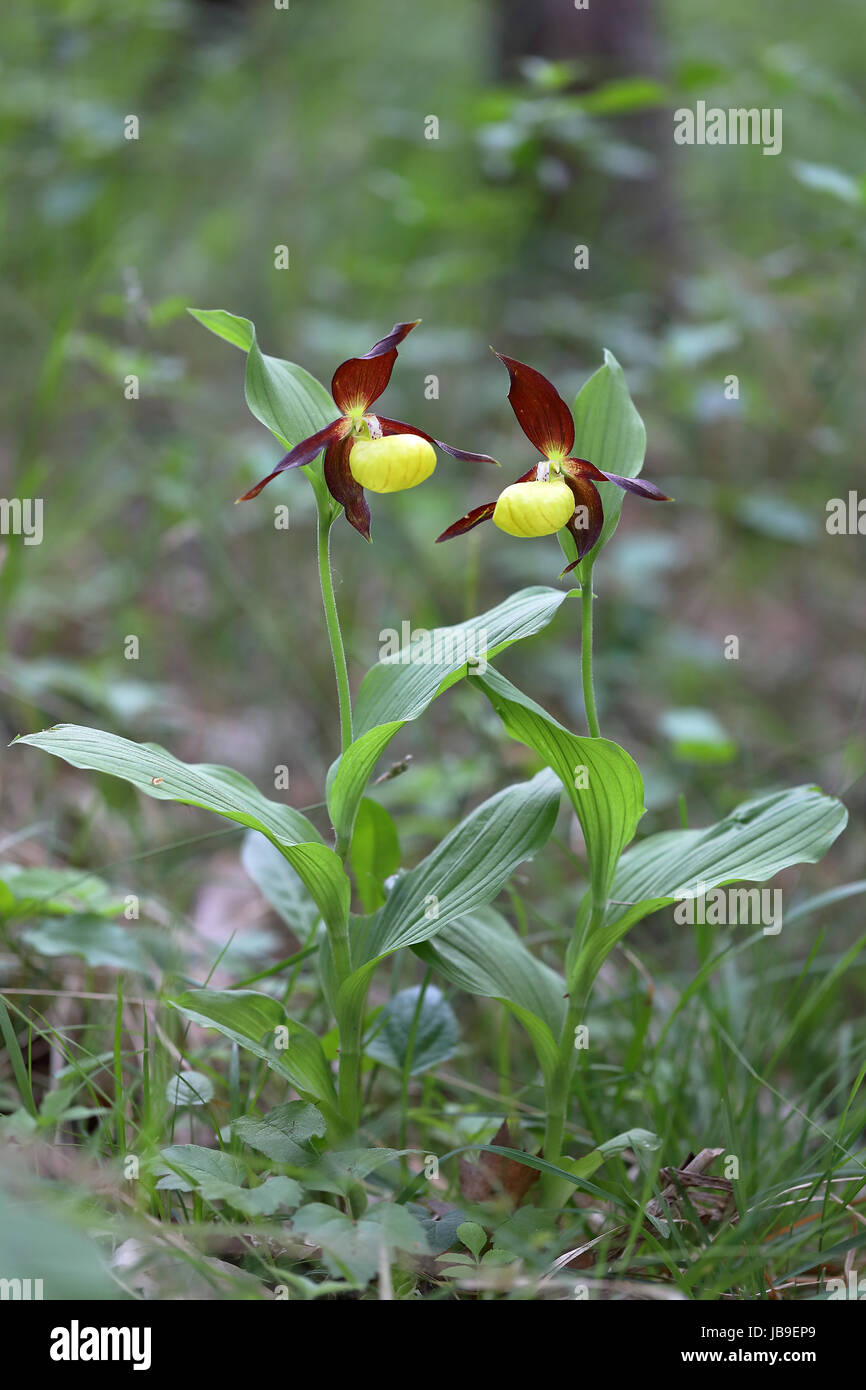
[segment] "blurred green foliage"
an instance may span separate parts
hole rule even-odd
[[[274,442],[244,411],[241,359],[184,315],[185,305],[221,306],[256,320],[264,350],[300,361],[322,378],[401,318],[425,319],[402,349],[387,408],[460,445],[496,453],[510,479],[532,460],[504,400],[507,382],[487,343],[534,362],[571,395],[610,347],[622,361],[650,434],[647,473],[676,495],[677,508],[625,507],[623,527],[598,569],[597,663],[603,731],[621,740],[645,767],[655,827],[680,823],[680,796],[699,822],[769,784],[812,776],[862,809],[863,606],[857,592],[858,539],[825,535],[824,503],[853,486],[864,428],[862,73],[865,43],[854,4],[836,6],[831,27],[805,2],[662,3],[655,20],[661,61],[626,76],[577,51],[551,60],[529,52],[507,80],[499,74],[494,0],[442,0],[422,21],[397,0],[223,6],[182,0],[58,0],[47,10],[9,0],[0,109],[5,150],[2,493],[45,498],[45,542],[29,548],[10,537],[2,566],[4,723],[10,737],[61,717],[104,723],[135,738],[162,738],[180,755],[235,763],[266,786],[277,763],[290,766],[294,804],[316,802],[334,748],[332,676],[320,631],[311,499],[300,475],[278,481],[258,502],[234,508],[231,501],[278,457]],[[454,622],[528,582],[553,582],[560,566],[555,541],[524,545],[487,529],[437,549],[434,535],[491,491],[489,471],[441,457],[435,478],[419,492],[375,500],[373,549],[341,526],[335,558],[354,681],[376,659],[381,628]],[[415,753],[411,773],[382,789],[411,853],[519,758],[469,691],[458,690],[394,751]],[[124,792],[104,790],[124,816],[105,819],[78,786],[56,802],[56,768],[13,752],[4,756],[11,827],[51,818],[58,852],[93,859],[88,816],[97,814],[106,860],[151,842]],[[671,110],[696,102],[783,107],[784,152],[674,147]],[[556,626],[510,659],[551,709],[582,730],[575,623],[565,609]],[[677,757],[677,741],[658,732],[684,708],[725,731],[727,764]],[[171,855],[140,866],[145,888],[167,889]],[[290,532],[273,529],[273,505],[290,506]],[[739,661],[721,658],[726,635],[740,635]],[[589,270],[574,269],[575,245],[589,246]],[[276,245],[289,246],[290,269],[274,269]],[[140,400],[124,399],[128,375],[140,377]],[[139,637],[140,659],[124,659],[126,636]],[[139,139],[123,138],[128,115],[139,118]],[[729,375],[739,377],[739,400],[724,396]],[[439,378],[439,399],[425,399],[428,376]]]

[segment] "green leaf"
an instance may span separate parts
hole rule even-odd
[[[251,1147],[277,1162],[303,1166],[318,1156],[310,1141],[325,1134],[325,1119],[315,1107],[298,1100],[274,1107],[265,1116],[247,1115],[238,1117],[232,1123],[232,1132]]]
[[[277,847],[261,833],[250,831],[244,838],[241,853],[241,865],[273,909],[301,940],[306,941],[320,917],[319,913],[297,872]]]
[[[413,650],[412,640],[393,657],[379,662],[368,671],[361,684],[354,709],[355,740],[329,770],[327,795],[330,818],[339,836],[350,837],[357,808],[371,774],[386,746],[404,724],[419,717],[434,699],[470,671],[466,658],[473,654],[480,656],[479,670],[494,654],[546,628],[563,602],[572,592],[537,585],[517,592],[491,610],[455,626],[431,631],[427,650]]]
[[[248,351],[254,339],[254,327],[251,321],[224,310],[203,310],[190,308],[186,311],[213,333],[244,351]]]
[[[481,1252],[487,1243],[487,1232],[477,1223],[469,1221],[460,1224],[457,1229],[457,1235],[460,1240],[470,1251],[477,1261],[480,1256]]]
[[[166,1086],[166,1097],[168,1104],[174,1107],[193,1107],[209,1103],[214,1098],[214,1087],[210,1078],[205,1074],[194,1071],[185,1071],[171,1077]]]
[[[534,956],[500,913],[493,907],[482,907],[444,927],[435,937],[417,947],[417,954],[440,970],[450,981],[469,992],[517,1003],[544,1020],[553,1032],[558,1032],[565,1017],[564,980],[552,969]]]
[[[28,916],[36,913],[49,915],[84,914],[114,917],[123,912],[125,905],[124,896],[96,876],[76,869],[43,867],[31,868],[5,862],[0,864],[0,886],[9,891],[0,895],[0,916]]]
[[[384,1200],[378,1203],[365,1214],[364,1221],[379,1227],[388,1250],[401,1250],[417,1256],[429,1254],[429,1248],[424,1230],[417,1218],[403,1206],[393,1201]]]
[[[559,786],[547,770],[530,781],[508,787],[482,804],[452,831],[420,864],[399,878],[383,908],[373,916],[350,921],[350,943],[355,970],[341,986],[336,1004],[344,1025],[361,1023],[368,984],[378,961],[394,951],[429,940],[451,922],[494,899],[518,864],[530,857],[547,841],[555,823],[560,801]]]
[[[335,1107],[335,1093],[330,1069],[318,1038],[309,1029],[287,1016],[281,1003],[271,996],[249,990],[224,991],[201,989],[189,991],[167,1002],[186,1017],[205,1028],[212,1028],[264,1061],[276,1072],[288,1080],[304,1096],[308,1095],[321,1104],[326,1114]],[[272,1036],[278,1027],[288,1030],[288,1047],[278,1048]]]
[[[369,1223],[356,1223],[343,1213],[322,1203],[308,1203],[293,1218],[291,1228],[294,1234],[305,1239],[309,1244],[320,1248],[326,1265],[332,1276],[363,1285],[373,1278],[378,1271],[381,1241],[378,1228]]]
[[[646,446],[646,431],[642,420],[631,399],[622,368],[612,353],[605,348],[604,363],[585,384],[577,396],[574,407],[575,429],[574,456],[588,460],[603,471],[631,478],[638,476],[643,466]],[[605,520],[599,540],[577,570],[582,585],[589,580],[593,563],[616,529],[624,500],[623,490],[611,483],[598,483],[597,487],[602,498]],[[576,548],[570,533],[560,533],[569,560],[576,559]]]
[[[382,1147],[373,1147],[333,1151],[326,1155],[324,1161],[330,1169],[341,1174],[352,1182],[360,1182],[370,1175],[391,1164],[412,1151],[408,1150],[398,1150]]]
[[[657,1150],[660,1146],[660,1141],[657,1135],[644,1129],[636,1128],[617,1135],[606,1141],[597,1148],[578,1158],[565,1158],[560,1161],[578,1178],[589,1178],[610,1157],[617,1155],[629,1147],[638,1150]]]
[[[267,1177],[263,1183],[253,1188],[242,1188],[236,1187],[223,1195],[230,1205],[253,1222],[260,1217],[274,1215],[278,1210],[298,1207],[303,1199],[303,1189],[297,1181],[282,1175],[272,1175]]]
[[[565,982],[556,972],[533,956],[508,923],[495,909],[486,906],[447,925],[433,938],[415,948],[417,955],[440,971],[450,981],[468,992],[498,999],[507,1005],[527,1030],[545,1076],[551,1074],[558,1061],[557,1040],[561,1033],[565,1015]]]
[[[374,1036],[364,1046],[365,1053],[374,1059],[400,1071],[404,1069],[411,1052],[409,1075],[420,1075],[452,1057],[459,1043],[459,1030],[456,1016],[441,991],[434,986],[428,984],[419,1007],[421,986],[413,986],[399,992],[388,1001],[376,1020]]]
[[[581,737],[571,733],[491,667],[484,676],[473,676],[471,681],[484,691],[510,735],[533,749],[559,777],[574,807],[584,835],[590,867],[594,901],[601,904],[607,901],[616,866],[624,847],[633,837],[638,821],[644,812],[642,777],[636,764],[620,746],[606,739]]]
[[[391,1165],[413,1151],[376,1147],[326,1152],[303,1174],[305,1187],[310,1191],[329,1192],[344,1196],[371,1174]]]
[[[29,1177],[24,1191],[19,1174],[13,1170],[10,1158],[3,1163],[15,1188],[7,1192],[0,1188],[0,1269],[4,1278],[41,1280],[44,1300],[79,1301],[115,1300],[123,1296],[96,1241],[84,1233],[94,1225],[82,1212],[79,1228],[67,1194],[60,1200],[53,1190],[58,1184],[35,1184]]]
[[[297,1207],[303,1199],[303,1189],[297,1181],[281,1175],[268,1176],[258,1187],[246,1188],[241,1185],[247,1175],[245,1167],[235,1155],[191,1144],[172,1146],[161,1151],[161,1156],[168,1169],[157,1183],[157,1189],[199,1193],[207,1201],[224,1201],[251,1220],[274,1214],[279,1209]]]
[[[542,586],[534,586],[515,593],[494,608],[455,626],[435,629],[429,634],[428,650],[413,653],[411,642],[392,657],[380,661],[367,672],[359,689],[354,711],[354,724],[359,735],[390,721],[409,721],[418,717],[436,696],[467,672],[467,657],[477,655],[481,667],[501,650],[540,631],[548,625],[570,592]]]
[[[392,1250],[401,1249],[416,1255],[426,1255],[429,1251],[423,1227],[410,1212],[392,1202],[381,1202],[356,1223],[342,1213],[321,1203],[305,1205],[292,1221],[292,1231],[321,1248],[326,1264],[332,1275],[344,1277],[364,1285],[377,1274],[383,1248],[387,1258]]]
[[[246,400],[251,413],[272,432],[287,450],[339,417],[339,412],[329,393],[317,379],[297,364],[262,354],[256,341],[255,330],[252,324],[252,341],[248,352],[245,385]]]
[[[601,928],[586,941],[577,960],[569,965],[569,982],[579,976],[584,987],[591,982],[609,952],[634,924],[658,909],[686,897],[694,897],[713,888],[738,881],[763,882],[793,864],[818,862],[847,825],[848,813],[841,801],[823,794],[818,787],[804,785],[743,802],[723,820],[705,829],[671,831],[649,836],[622,857],[612,886],[611,899]]]
[[[487,800],[465,818],[420,864],[399,878],[382,909],[372,918],[357,922],[352,956],[356,962],[371,961],[393,951],[425,941],[458,918],[495,898],[518,864],[531,857],[550,837],[559,808],[560,790],[555,778],[546,769],[529,781],[509,786]]]
[[[400,864],[400,850],[396,826],[389,812],[377,802],[365,797],[360,803],[352,837],[350,860],[358,890],[365,912],[370,913],[383,905],[386,896],[384,886],[385,880],[397,871]]]
[[[161,1157],[169,1170],[158,1181],[157,1188],[161,1190],[175,1190],[184,1191],[201,1190],[206,1196],[211,1181],[238,1186],[242,1183],[246,1175],[246,1170],[239,1157],[222,1151],[193,1144],[171,1146],[161,1150]]]
[[[294,363],[262,354],[257,343],[255,325],[249,320],[222,310],[189,309],[189,313],[212,332],[247,353],[245,391],[247,403],[252,414],[271,431],[287,450],[337,417],[338,411],[329,393],[321,383],[303,368]]]
[[[325,846],[314,826],[298,811],[266,799],[246,778],[232,769],[206,764],[185,764],[154,744],[138,744],[109,733],[71,724],[61,724],[43,732],[16,739],[14,745],[27,744],[46,750],[76,767],[94,770],[121,778],[151,797],[203,808],[266,835],[297,871],[327,922],[343,922],[350,906],[351,885],[336,854]]]
[[[736,755],[736,745],[716,717],[709,711],[699,708],[678,708],[663,712],[659,722],[660,730],[671,742],[673,756],[683,762],[722,764],[730,762]]]
[[[330,766],[326,781],[326,796],[330,819],[338,837],[348,841],[353,835],[355,819],[365,790],[373,770],[388,743],[404,726],[405,720],[392,720],[369,730],[355,739],[341,756]]]
[[[822,193],[826,193],[845,203],[854,206],[862,205],[866,199],[866,190],[862,179],[856,178],[837,167],[800,161],[794,161],[792,166],[794,175],[803,186]]]
[[[609,81],[580,96],[578,100],[582,109],[593,115],[617,115],[666,105],[670,98],[669,90],[655,79],[640,77],[629,77]]]
[[[180,955],[166,933],[142,927],[122,926],[99,917],[83,916],[66,916],[38,923],[20,933],[21,939],[37,954],[47,957],[79,956],[92,967],[135,972],[153,976],[156,969],[155,962],[164,967],[180,963]]]

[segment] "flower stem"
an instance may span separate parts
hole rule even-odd
[[[326,624],[336,680],[339,706],[341,753],[345,753],[353,739],[351,695],[344,644],[334,592],[330,556],[330,532],[335,516],[332,511],[329,494],[320,479],[311,478],[317,504],[317,550],[319,577]],[[361,1035],[363,1020],[363,1005],[338,1010],[337,1023],[339,1039],[338,1088],[340,1108],[347,1135],[355,1134],[359,1122],[361,1054]],[[352,967],[348,920],[328,923],[328,933],[338,990],[351,974]],[[349,838],[339,836],[334,850],[344,862],[349,852]]]
[[[344,645],[334,593],[329,551],[330,531],[333,520],[327,498],[316,488],[317,517],[318,563],[320,584],[327,629],[337,684],[341,735],[341,752],[345,752],[353,738],[351,696]]]
[[[593,614],[592,565],[587,561],[587,571],[581,583],[581,626],[582,630],[581,663],[583,691],[588,729],[591,737],[601,737],[596,709],[593,679]]]
[[[602,924],[604,912],[603,904],[595,903],[587,924],[579,931],[577,939],[576,966],[568,975],[568,1005],[558,1047],[558,1061],[546,1089],[546,1121],[543,1153],[546,1159],[555,1166],[561,1162],[570,1093],[577,1056],[576,1041],[576,1029],[584,1021],[584,1014],[589,996],[589,983],[579,965],[580,947]],[[572,1190],[564,1181],[550,1176],[544,1182],[545,1202],[552,1207],[566,1203]]]

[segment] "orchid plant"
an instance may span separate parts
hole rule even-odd
[[[317,509],[317,552],[326,631],[336,675],[341,737],[325,788],[329,826],[323,834],[302,811],[267,797],[235,769],[183,763],[161,748],[82,726],[64,725],[19,739],[75,765],[122,778],[150,797],[207,809],[251,831],[243,859],[258,882],[290,884],[310,905],[311,934],[299,957],[283,964],[290,982],[298,960],[316,951],[320,991],[334,1022],[335,1048],[293,1015],[291,990],[285,1000],[262,988],[190,988],[168,1001],[184,1018],[223,1035],[239,1050],[265,1063],[299,1098],[267,1115],[232,1116],[233,1135],[270,1155],[261,1128],[283,1133],[284,1172],[300,1173],[328,1152],[356,1154],[366,1132],[361,1080],[376,1053],[368,993],[374,973],[398,951],[412,951],[440,980],[500,1003],[523,1026],[533,1047],[545,1098],[545,1127],[540,1154],[495,1144],[486,1148],[545,1176],[536,1199],[558,1207],[617,1147],[617,1137],[596,1136],[593,1150],[576,1154],[570,1134],[580,1053],[575,1038],[589,1016],[595,982],[607,957],[642,919],[683,899],[735,881],[765,882],[789,865],[819,860],[846,825],[846,808],[811,785],[751,798],[712,826],[659,831],[633,842],[645,807],[642,774],[627,750],[601,736],[592,679],[593,571],[615,531],[625,491],[650,500],[668,500],[656,486],[641,479],[646,433],[612,354],[578,393],[573,412],[544,375],[510,357],[500,356],[510,376],[509,402],[526,437],[542,458],[494,500],[472,509],[437,539],[444,542],[488,520],[511,537],[558,536],[576,588],[530,586],[502,598],[492,609],[445,631],[466,640],[433,646],[421,662],[404,653],[375,663],[352,695],[331,572],[330,531],[341,514],[369,541],[370,515],[364,492],[391,493],[430,480],[438,447],[458,460],[492,465],[490,455],[457,450],[414,427],[372,412],[390,380],[400,345],[417,322],[400,322],[367,352],[336,367],[330,393],[301,366],[261,353],[252,322],[224,311],[191,310],[202,325],[246,354],[246,403],[286,452],[268,475],[239,500],[251,500],[284,472],[301,469],[312,487]],[[492,705],[506,735],[529,747],[540,770],[483,801],[417,864],[402,864],[397,827],[375,793],[377,764],[400,731],[461,679]],[[581,826],[587,866],[566,956],[558,970],[530,951],[493,904],[519,864],[544,850],[564,801]],[[527,640],[569,611],[579,595],[587,734],[571,731],[488,662],[516,642]],[[350,1219],[360,1219],[367,1199],[356,1181],[324,1192],[344,1192]],[[295,1230],[310,1233],[320,1204],[296,1198]],[[426,1009],[423,990],[410,1009],[414,1039]],[[417,1197],[428,1180],[417,1170],[404,1192]],[[486,643],[485,663],[466,661],[481,636]],[[307,1126],[299,1143],[294,1105],[301,1105]]]

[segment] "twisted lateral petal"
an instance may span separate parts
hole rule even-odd
[[[428,441],[450,455],[462,461],[470,461],[487,462],[499,466],[498,461],[485,454],[459,450],[435,438],[419,428],[381,416],[377,416],[379,425],[386,436],[404,433],[416,435]]]
[[[454,523],[436,538],[436,543],[444,541],[466,533],[483,522],[492,518],[497,503],[493,501],[479,506],[473,509],[462,518]]]
[[[483,522],[492,518],[496,505],[496,500],[474,508],[451,526],[437,538],[436,543],[464,534]],[[522,483],[537,479],[537,465],[533,465],[529,470],[516,481]]]
[[[508,369],[511,382],[508,399],[526,436],[545,458],[561,459],[568,455],[574,443],[575,429],[572,413],[549,380],[532,368],[502,354],[494,353]]]
[[[592,549],[599,539],[604,522],[603,507],[601,497],[593,483],[585,478],[575,478],[566,476],[565,480],[574,495],[576,507],[566,526],[576,543],[578,559],[567,566],[562,572],[561,577],[571,571]]]
[[[326,450],[324,461],[324,478],[332,497],[343,506],[347,520],[365,539],[370,540],[370,513],[363,490],[351,474],[349,459],[355,438],[348,436],[331,443]]]
[[[331,391],[338,408],[343,413],[358,411],[365,412],[387,387],[397,355],[397,346],[421,320],[395,324],[390,333],[380,340],[364,355],[346,360],[335,371],[332,380]]]
[[[603,478],[623,489],[650,500],[657,500],[668,501],[673,500],[653,484],[640,478],[631,478],[609,473],[602,473]]]
[[[241,496],[238,501],[252,500],[281,472],[310,463],[321,451],[323,447],[327,446],[347,433],[350,427],[341,417],[300,442],[282,458],[273,471],[253,488]]]

